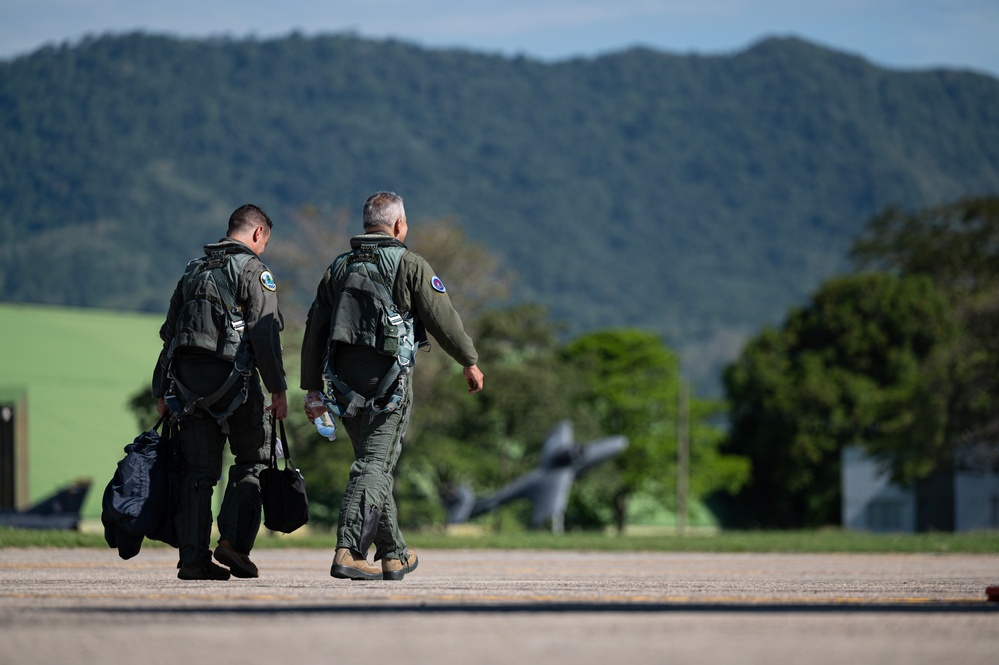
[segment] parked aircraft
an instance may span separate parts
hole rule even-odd
[[[578,474],[615,456],[627,448],[628,440],[623,436],[605,438],[581,446],[575,443],[572,422],[565,419],[557,425],[544,443],[539,466],[490,496],[477,498],[469,486],[453,486],[442,492],[442,498],[448,513],[448,524],[462,523],[516,499],[529,499],[533,505],[531,525],[536,528],[551,520],[552,532],[561,532],[564,527],[564,515],[572,483]]]
[[[0,526],[7,526],[30,529],[65,529],[76,530],[79,526],[81,509],[91,484],[89,480],[80,480],[61,490],[23,511],[4,510],[0,511]]]

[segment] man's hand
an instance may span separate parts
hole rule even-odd
[[[277,420],[283,420],[287,417],[288,411],[287,400],[285,391],[279,391],[281,392],[271,393],[271,405],[266,408],[266,411],[271,412]]]
[[[311,422],[325,414],[328,410],[323,401],[323,396],[321,392],[317,391],[309,391],[306,396],[304,409],[306,414]]]
[[[475,365],[464,368],[463,373],[467,384],[469,388],[468,394],[473,394],[483,390],[483,374]]]
[[[164,398],[160,397],[157,402],[157,412],[160,417],[162,417],[168,412],[168,407]]]

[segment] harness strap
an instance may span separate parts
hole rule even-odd
[[[227,418],[248,398],[249,371],[241,370],[236,365],[220,387],[208,396],[199,396],[182,384],[171,371],[170,376],[172,384],[171,388],[175,387],[183,401],[183,405],[179,411],[172,408],[176,419],[191,415],[196,409],[200,408],[216,419],[223,428],[224,433],[228,434]],[[234,386],[241,376],[244,382],[242,389],[222,411],[213,411],[212,407]],[[172,390],[168,390],[165,399],[171,402]]]
[[[331,350],[327,365],[326,378],[338,394],[348,401],[348,405],[344,408],[334,399],[324,398],[324,403],[327,408],[336,415],[350,417],[355,415],[362,410],[372,413],[391,412],[397,408],[405,395],[405,383],[401,380],[409,371],[409,367],[395,362],[380,381],[372,398],[368,399],[351,388],[337,376],[334,363],[334,356]],[[398,379],[398,383],[393,393],[384,404],[379,405],[379,401],[387,394],[389,389]]]
[[[337,377],[334,373],[330,373],[327,378],[338,393],[350,402],[347,407],[343,407],[334,399],[324,399],[324,403],[331,412],[338,416],[352,417],[365,408],[367,402],[363,396],[353,390]]]

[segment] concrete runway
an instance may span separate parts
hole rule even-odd
[[[173,665],[259,663],[294,665],[395,661],[402,664],[583,663],[634,665],[653,663],[826,664],[999,663],[999,603],[985,602],[985,587],[999,582],[999,557],[971,555],[829,555],[479,551],[420,551],[420,567],[403,581],[349,582],[329,577],[332,551],[264,549],[254,552],[261,578],[208,583],[176,580],[174,550],[145,548],[134,560],[121,561],[113,549],[0,549],[0,665],[130,662]]]

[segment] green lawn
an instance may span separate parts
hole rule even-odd
[[[84,517],[99,518],[101,494],[126,446],[138,433],[136,423],[126,404],[136,392],[148,386],[161,343],[157,332],[164,316],[99,310],[4,303],[0,305],[0,327],[3,331],[3,342],[0,346],[0,393],[6,394],[26,389],[28,401],[29,493],[32,503],[77,479],[90,479],[93,483],[83,510]]]
[[[407,541],[415,549],[505,549],[708,552],[765,552],[820,553],[837,552],[943,554],[969,553],[999,555],[999,531],[976,532],[959,534],[939,533],[917,534],[876,534],[824,529],[816,531],[767,532],[737,531],[700,535],[619,536],[601,533],[569,533],[560,535],[538,532],[520,532],[508,534],[490,534],[449,533],[441,530],[407,533]],[[0,547],[108,547],[100,534],[65,531],[33,531],[0,527]],[[327,533],[281,535],[264,531],[257,540],[256,548],[295,547],[334,549],[336,535]],[[142,547],[165,547],[162,543],[146,540]]]

